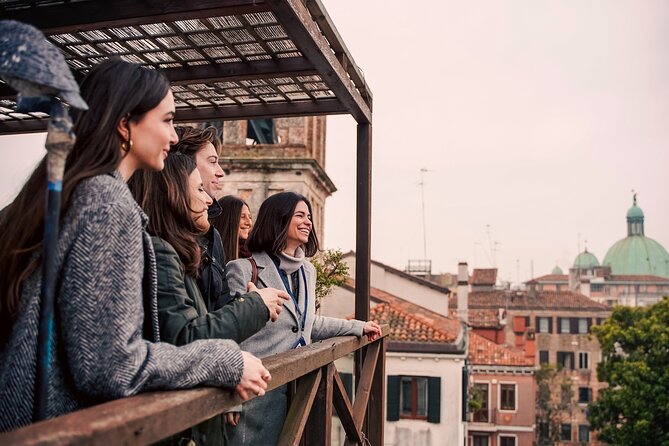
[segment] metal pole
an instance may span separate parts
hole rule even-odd
[[[33,409],[33,421],[45,420],[47,413],[49,378],[52,354],[56,275],[56,260],[58,249],[58,237],[62,181],[66,159],[75,141],[71,120],[67,111],[62,103],[54,99],[52,104],[46,144],[47,152],[47,170],[48,184],[46,201],[42,263],[42,279],[40,313],[38,332],[35,396],[35,403]]]

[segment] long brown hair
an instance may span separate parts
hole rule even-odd
[[[146,112],[156,107],[168,93],[169,83],[162,73],[119,60],[107,60],[91,70],[81,84],[81,95],[89,106],[89,111],[77,112],[74,116],[74,131],[77,137],[75,144],[66,161],[61,198],[61,220],[67,210],[74,191],[81,180],[116,170],[122,158],[120,146],[123,142],[117,128],[123,117],[134,122],[140,121]],[[45,157],[29,178],[13,202],[4,210],[0,219],[0,328],[0,341],[5,342],[18,308],[21,286],[25,279],[40,266],[40,257],[33,255],[41,249],[44,228],[45,194],[47,182]]]
[[[279,254],[287,245],[288,228],[298,203],[302,201],[307,205],[310,214],[312,214],[311,202],[305,196],[292,192],[281,192],[267,198],[261,205],[257,218],[247,242],[248,249],[252,252],[258,252],[262,251],[272,254]],[[307,243],[302,245],[306,257],[311,257],[317,253],[320,248],[315,226],[312,221],[312,229],[309,235]]]
[[[218,200],[221,210],[219,215],[211,219],[211,224],[217,229],[221,236],[223,242],[225,257],[226,261],[234,260],[239,258],[239,230],[241,217],[243,206],[249,206],[246,202],[239,198],[234,196],[227,196]]]
[[[200,264],[200,248],[198,239],[202,232],[195,224],[192,218],[190,203],[189,176],[196,168],[195,161],[186,155],[179,152],[171,152],[165,160],[165,167],[161,172],[139,171],[135,173],[129,182],[129,186],[136,200],[149,218],[148,231],[151,235],[159,237],[166,241],[173,246],[184,266],[187,274],[197,278]]]

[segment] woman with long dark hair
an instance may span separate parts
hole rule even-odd
[[[273,290],[266,289],[261,291],[248,293],[217,310],[209,311],[196,281],[200,268],[201,259],[199,238],[209,231],[208,209],[213,201],[204,188],[202,178],[194,160],[182,152],[170,153],[165,162],[165,169],[159,172],[151,171],[137,172],[130,182],[130,188],[137,201],[149,217],[148,231],[155,250],[158,282],[158,312],[161,340],[178,345],[183,345],[201,339],[230,339],[241,342],[261,329],[271,317],[273,321],[281,311],[282,302],[290,296],[284,292],[278,297]],[[197,444],[219,445],[224,443],[221,417],[214,418],[185,433],[187,442],[190,438]],[[261,388],[259,395],[265,393]]]
[[[225,255],[228,262],[239,258],[251,257],[246,247],[246,243],[253,225],[253,222],[250,209],[247,203],[238,197],[230,195],[217,200],[220,207],[220,214],[211,220],[212,225],[217,229],[221,236],[223,243]]]
[[[326,317],[315,314],[315,299],[316,269],[305,257],[311,257],[320,249],[311,214],[311,205],[307,197],[291,192],[282,192],[269,197],[262,204],[248,240],[248,247],[252,254],[251,259],[239,259],[227,264],[229,285],[232,292],[240,291],[256,276],[258,288],[271,287],[287,290],[291,297],[275,323],[266,325],[263,329],[242,343],[241,347],[261,357],[265,357],[309,344],[314,341],[345,335],[368,336],[371,341],[382,333],[377,323]],[[234,445],[271,445],[276,444],[285,419],[287,408],[287,386],[282,386],[266,394],[264,398],[256,399],[244,404],[238,426],[229,430],[230,443]]]
[[[56,256],[57,280],[54,334],[46,416],[52,417],[105,401],[135,394],[144,390],[185,388],[200,384],[236,387],[242,398],[265,389],[269,374],[257,358],[243,351],[232,341],[211,340],[179,347],[160,342],[156,303],[156,273],[153,247],[145,230],[146,217],[130,194],[126,182],[137,170],[161,170],[170,147],[177,139],[173,126],[174,101],[166,78],[159,72],[117,60],[109,60],[92,69],[81,85],[81,93],[90,110],[75,115],[74,126],[77,140],[66,162],[62,193],[61,228]],[[32,416],[41,279],[40,257],[44,220],[46,175],[44,159],[4,213],[0,225],[0,432],[29,424]]]

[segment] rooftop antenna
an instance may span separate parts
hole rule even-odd
[[[423,255],[423,259],[427,260],[428,259],[427,255],[426,230],[425,203],[424,192],[425,181],[424,180],[424,174],[431,171],[425,168],[420,168],[420,181],[418,184],[421,189],[421,197],[422,213],[423,235],[423,244],[424,250]]]

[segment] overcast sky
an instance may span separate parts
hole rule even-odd
[[[421,168],[430,169],[425,175],[425,210],[427,221],[427,257],[433,261],[433,271],[456,271],[458,261],[468,261],[472,266],[489,267],[492,262],[491,244],[499,242],[496,263],[504,280],[528,280],[533,262],[535,276],[548,273],[556,263],[566,270],[577,254],[578,240],[602,261],[608,247],[626,235],[625,214],[632,202],[631,189],[638,190],[639,204],[646,214],[646,234],[669,248],[669,207],[667,203],[669,159],[669,4],[665,1],[468,1],[322,0],[358,65],[362,69],[374,94],[373,159],[373,258],[401,269],[409,259],[423,259],[423,232],[419,182]],[[327,171],[339,189],[326,203],[326,246],[353,250],[355,242],[355,121],[348,116],[328,117]],[[42,152],[43,134],[20,138],[0,137],[0,204],[8,203]]]
[[[566,271],[577,254],[578,236],[601,261],[610,245],[626,236],[625,213],[632,203],[631,188],[639,191],[638,201],[646,216],[646,234],[669,248],[669,149],[669,4],[665,1],[461,1],[322,0],[374,93],[373,160],[373,258],[402,269],[408,260],[424,258],[420,191],[420,169],[425,167],[425,211],[427,219],[427,257],[433,261],[433,270],[456,272],[458,260],[480,267],[490,267],[492,260],[487,224],[492,244],[499,242],[496,262],[503,280],[529,279],[533,262],[535,276],[549,273],[557,263]],[[328,122],[328,172],[339,189],[326,205],[326,243],[346,249],[354,247],[355,123],[350,117],[329,117]]]

